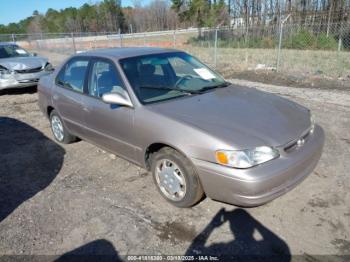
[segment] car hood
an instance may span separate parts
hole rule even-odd
[[[311,125],[309,110],[302,106],[293,102],[275,95],[257,90],[253,88],[249,88],[237,86],[229,86],[231,87],[217,89],[200,95],[196,95],[154,104],[150,107],[154,112],[176,120],[201,130],[227,143],[233,147],[239,149],[251,148],[264,145],[273,146],[278,146],[283,145],[301,136]]]
[[[8,58],[0,59],[0,65],[8,69],[9,70],[21,70],[32,69],[40,67],[44,67],[45,65],[48,61],[48,59],[43,57],[15,57],[11,58]]]

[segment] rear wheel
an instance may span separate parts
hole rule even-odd
[[[154,181],[160,194],[169,202],[178,207],[190,207],[197,203],[203,196],[203,191],[199,179],[191,162],[184,156],[172,148],[166,147],[151,155],[151,168]]]
[[[54,109],[50,114],[50,121],[51,129],[55,139],[56,140],[61,143],[68,144],[72,142],[76,141],[76,137],[70,134],[66,128],[65,127],[61,118]]]

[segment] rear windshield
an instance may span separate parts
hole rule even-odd
[[[0,59],[3,58],[20,57],[26,57],[30,56],[30,53],[16,45],[1,45],[0,48]]]

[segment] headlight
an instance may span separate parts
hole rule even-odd
[[[12,72],[6,68],[2,66],[0,66],[0,79],[9,79],[7,78],[11,77]]]
[[[271,160],[280,156],[278,150],[271,147],[266,146],[262,146],[254,149],[248,150],[240,150],[234,151],[222,150],[216,151],[216,159],[218,163],[224,165],[236,168],[248,168]]]
[[[44,67],[45,71],[53,71],[54,69],[51,63],[46,63],[45,68]]]

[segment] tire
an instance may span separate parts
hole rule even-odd
[[[170,147],[165,147],[151,155],[151,170],[154,182],[162,197],[172,204],[178,207],[190,207],[194,205],[203,198],[204,193],[197,174],[193,165],[186,157]],[[179,181],[184,181],[184,185],[180,183]],[[173,194],[174,190],[177,193]],[[174,183],[171,181],[177,181]]]
[[[64,144],[68,144],[76,141],[77,139],[76,137],[70,134],[64,125],[64,123],[61,118],[54,109],[52,111],[50,114],[50,124],[51,130],[56,141],[57,141]],[[61,134],[62,135],[58,135],[57,131],[54,130],[57,128],[60,130]],[[59,127],[60,125],[61,127],[61,128]]]

